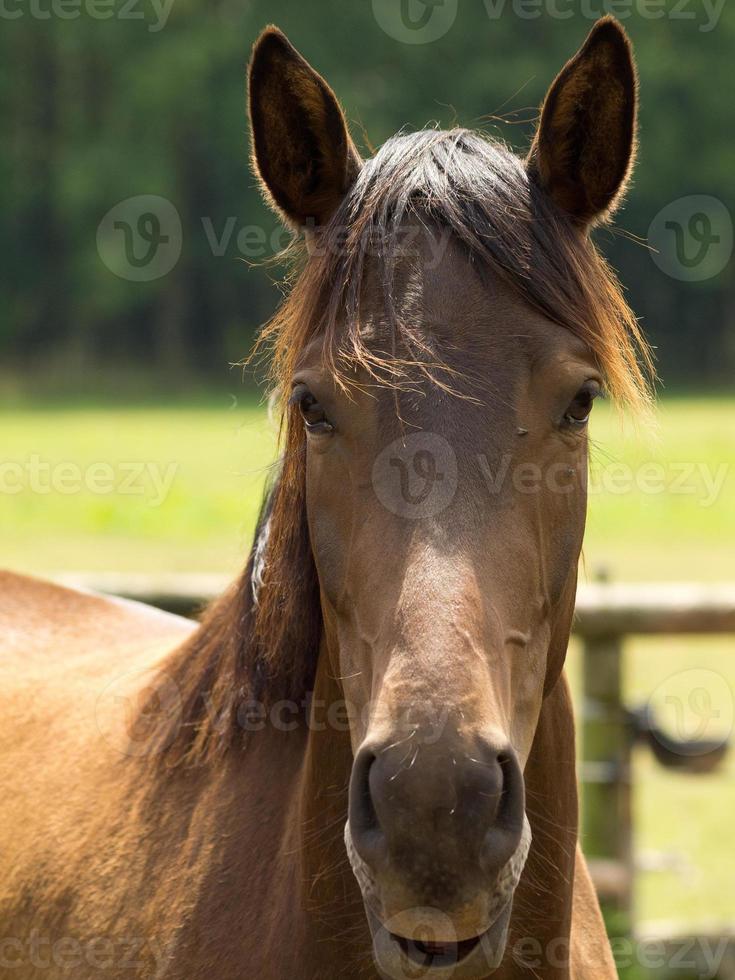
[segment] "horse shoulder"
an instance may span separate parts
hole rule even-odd
[[[145,882],[146,833],[137,814],[152,777],[144,761],[126,753],[125,713],[171,653],[195,628],[193,623],[134,603],[79,591],[20,575],[0,572],[0,777],[4,790],[0,803],[0,923],[8,934],[29,942],[33,927],[47,936],[107,936],[115,914],[113,881],[135,863],[140,861],[139,880]]]

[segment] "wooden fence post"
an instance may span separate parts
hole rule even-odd
[[[583,706],[581,779],[582,783],[582,845],[599,888],[603,910],[615,911],[619,929],[626,934],[632,926],[632,894],[633,872],[631,792],[631,750],[632,736],[622,696],[622,637],[618,635],[593,635],[583,635]]]

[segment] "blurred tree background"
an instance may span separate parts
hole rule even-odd
[[[0,374],[5,385],[46,384],[76,389],[148,375],[151,384],[189,385],[221,376],[248,351],[254,333],[278,303],[277,270],[251,262],[268,257],[278,245],[277,222],[264,207],[248,165],[248,139],[244,108],[244,70],[250,45],[266,23],[275,21],[330,82],[343,102],[357,142],[365,153],[402,127],[420,128],[429,123],[480,126],[525,151],[542,96],[556,72],[582,41],[597,14],[608,10],[621,16],[636,46],[641,78],[641,148],[635,179],[615,229],[597,232],[598,242],[614,263],[653,344],[661,346],[660,373],[669,387],[705,389],[730,385],[735,367],[735,283],[732,263],[701,282],[688,282],[660,270],[643,242],[654,217],[670,203],[689,195],[712,195],[732,211],[735,104],[730,96],[735,30],[735,3],[721,8],[694,0],[594,0],[529,4],[458,1],[456,16],[445,34],[429,44],[403,43],[380,26],[376,1],[299,3],[294,0],[172,0],[170,10],[151,0],[4,0],[0,41],[0,94],[5,122],[1,157],[2,247]],[[108,270],[97,248],[97,229],[104,216],[119,202],[140,195],[160,195],[174,204],[182,223],[181,257],[169,273],[150,281],[131,281]],[[394,0],[417,17],[425,0]],[[455,0],[431,0],[430,9]]]

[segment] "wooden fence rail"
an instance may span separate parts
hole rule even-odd
[[[583,638],[640,634],[715,633],[735,633],[735,584],[654,584],[597,583],[579,586],[574,631]],[[68,585],[142,601],[172,612],[192,614],[225,590],[233,578],[213,573],[174,573],[165,575],[102,573],[57,575],[57,580]]]
[[[584,844],[602,902],[631,919],[633,878],[631,788],[631,756],[633,741],[630,713],[623,700],[622,661],[625,637],[632,635],[699,634],[735,633],[735,583],[716,585],[598,583],[579,587],[574,628],[583,645],[583,692],[580,771],[583,787]],[[94,574],[60,576],[65,584],[141,601],[178,614],[193,615],[227,587],[228,579],[214,574],[133,575]]]

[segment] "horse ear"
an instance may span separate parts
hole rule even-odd
[[[267,199],[287,220],[298,227],[314,222],[318,225],[325,223],[336,209],[356,177],[360,167],[360,157],[349,135],[343,114],[333,92],[326,82],[295,49],[281,31],[271,26],[264,31],[255,44],[249,68],[249,110],[253,150],[253,167],[262,184]]]
[[[604,17],[595,24],[582,48],[564,67],[550,88],[542,106],[540,122],[528,158],[528,173],[554,200],[558,205],[582,225],[586,226],[610,215],[621,198],[633,165],[636,144],[637,76],[631,45],[622,26],[613,17]]]

